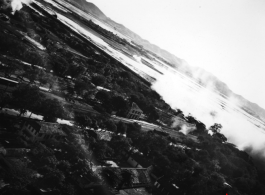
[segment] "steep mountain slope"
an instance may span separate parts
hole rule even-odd
[[[108,18],[106,22],[111,25],[115,27],[117,30],[123,34],[127,35],[129,37],[135,42],[138,44],[142,45],[144,48],[162,57],[172,64],[175,65],[180,65],[182,60],[179,58],[178,58],[172,54],[165,50],[157,46],[142,38],[140,36],[133,32],[129,29],[122,25],[115,22]]]
[[[65,0],[73,4],[77,7],[84,11],[88,12],[97,17],[98,19],[105,20],[107,21],[108,19],[106,15],[96,6],[92,3],[88,2],[85,0]]]
[[[123,34],[132,39],[136,43],[141,45],[146,49],[164,58],[169,62],[175,65],[177,65],[181,63],[181,59],[178,58],[172,54],[165,50],[157,46],[142,38],[138,35],[123,25],[116,22],[107,17],[99,8],[92,3],[88,2],[85,0],[78,0],[74,1],[70,0],[66,0],[68,1],[75,5],[84,11],[88,12],[95,16],[99,19],[112,26],[118,31]]]
[[[156,55],[165,59],[171,66],[175,68],[179,71],[196,80],[203,86],[209,86],[210,82],[211,89],[217,91],[225,96],[234,98],[238,99],[240,103],[242,108],[249,113],[255,116],[260,118],[265,122],[265,110],[258,105],[247,100],[243,97],[239,95],[232,92],[226,84],[210,73],[198,67],[194,67],[189,65],[183,60],[179,58],[167,51],[157,46],[142,38],[138,35],[123,25],[116,22],[107,17],[97,6],[92,3],[88,2],[85,0],[67,0],[81,9],[86,12],[88,12],[97,18],[113,27],[122,34],[130,38],[134,42],[139,45],[143,46],[145,49],[150,51]]]
[[[186,117],[179,111],[173,110],[150,85],[146,77],[141,75],[141,69],[155,78],[167,72],[160,69],[167,68],[183,79],[168,84],[174,89],[187,88],[195,91],[189,100],[196,99],[197,89],[202,87],[174,69],[157,62],[162,59],[129,43],[91,21],[88,13],[86,19],[82,18],[83,12],[61,0],[57,0],[64,8],[48,0],[35,0],[31,7],[27,6],[14,14],[0,12],[0,67],[1,81],[0,107],[20,110],[21,116],[8,116],[8,112],[0,113],[0,194],[41,194],[48,189],[49,193],[79,195],[151,194],[158,195],[164,194],[193,195],[223,194],[236,195],[244,194],[253,195],[265,194],[265,172],[256,167],[251,157],[245,152],[241,151],[226,138],[221,132],[222,125],[216,123],[210,127],[211,135],[205,125],[190,115]],[[212,75],[198,68],[189,67],[184,61],[178,69],[205,84],[208,78],[219,91],[224,91],[227,86]],[[69,126],[52,123],[58,117],[69,120]],[[35,112],[44,116],[43,121],[36,121],[30,118]],[[102,159],[112,159],[119,167],[112,167]],[[134,113],[132,119],[124,118],[129,110]],[[238,125],[231,125],[239,130],[243,125],[238,120],[234,120]],[[182,134],[187,127],[195,130],[187,135]],[[21,117],[26,108],[31,113],[29,117]],[[145,121],[134,120],[135,116],[139,117],[143,112]],[[133,54],[139,54],[139,63],[133,60]],[[171,119],[174,115],[178,115],[172,129]],[[240,134],[249,139],[251,138],[240,129]],[[239,115],[228,115],[232,121]],[[183,99],[188,99],[188,93],[183,93]],[[143,167],[137,170],[134,162]],[[124,163],[129,159],[134,159],[133,163]],[[31,177],[35,173],[40,173],[40,177]],[[94,6],[94,13],[101,12]],[[130,62],[136,69],[129,69]],[[172,90],[170,96],[177,99],[179,94],[172,96]],[[260,166],[265,165],[261,156]],[[191,101],[187,101],[188,107],[192,107]],[[96,21],[105,27],[103,23],[96,19]],[[265,151],[265,146],[258,151]],[[184,83],[178,87],[177,83]],[[117,116],[110,116],[115,112]],[[256,143],[259,136],[255,136]],[[265,140],[265,136],[259,139]]]

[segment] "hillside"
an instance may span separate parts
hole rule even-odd
[[[106,16],[97,6],[92,3],[88,2],[85,0],[76,0],[78,1],[66,0],[77,6],[83,10],[92,14],[98,18],[98,19],[102,20],[106,23],[116,28],[116,30],[130,38],[135,42],[140,45],[141,45],[146,49],[164,58],[175,66],[177,66],[181,64],[181,59],[180,59],[167,51],[151,43],[147,40],[144,39],[123,25],[116,22]]]
[[[160,48],[159,46],[155,45],[144,39],[123,25],[116,22],[109,18],[95,5],[84,0],[78,0],[73,2],[72,0],[66,0],[72,3],[79,7],[83,10],[92,14],[98,18],[111,26],[116,28],[117,31],[130,38],[136,43],[143,46],[147,50],[148,50],[157,55],[165,59],[170,65],[188,76],[193,78],[197,80],[201,85],[206,86],[210,83],[213,88],[213,90],[217,91],[225,96],[234,98],[238,99],[240,103],[242,108],[249,113],[265,121],[265,110],[258,105],[231,91],[227,85],[216,77],[210,73],[198,67],[190,66],[183,60],[177,57],[173,54],[165,50]]]
[[[83,10],[88,12],[98,17],[99,19],[107,21],[108,19],[102,11],[96,6],[92,3],[88,2],[84,0],[77,0],[73,1],[69,1],[74,4],[78,7],[79,7]]]
[[[152,81],[163,74],[162,68],[173,70],[166,62],[160,63],[160,58],[120,37],[113,33],[112,29],[106,30],[104,24],[90,16],[63,0],[37,0],[12,14],[10,10],[1,7],[4,0],[0,0],[0,151],[0,195],[9,195],[56,194],[61,195],[166,195],[256,195],[265,194],[265,173],[258,165],[262,166],[262,160],[249,155],[246,151],[241,151],[223,135],[222,125],[215,123],[208,128],[191,115],[185,116],[180,109],[171,108],[151,86]],[[84,7],[88,6],[93,13],[106,17],[95,5],[78,1],[74,1]],[[191,77],[190,73],[193,69],[183,63],[177,68]],[[226,85],[221,83],[217,91],[225,91]],[[212,74],[210,80],[217,80]],[[204,80],[196,79],[203,84]],[[182,131],[189,129],[189,133]],[[141,57],[135,58],[138,53]]]

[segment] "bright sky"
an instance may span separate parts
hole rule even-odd
[[[198,66],[212,73],[227,84],[233,91],[256,103],[265,108],[265,76],[265,0],[163,0],[88,0],[96,5],[109,17],[115,21],[124,25],[142,37],[168,51],[183,59],[193,66]]]

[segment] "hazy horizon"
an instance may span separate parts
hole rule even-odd
[[[265,90],[258,86],[261,83],[265,82],[263,75],[265,71],[265,57],[264,53],[265,49],[265,12],[265,2],[260,0],[255,2],[246,0],[242,1],[237,0],[231,1],[226,0],[222,2],[201,0],[199,1],[181,1],[167,0],[167,2],[146,0],[144,1],[124,1],[118,0],[114,1],[92,0],[88,0],[96,5],[106,16],[123,25],[138,34],[143,38],[184,60],[190,65],[200,67],[213,74],[228,85],[228,87],[236,93],[243,96],[247,99],[265,108]]]

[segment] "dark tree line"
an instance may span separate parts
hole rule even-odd
[[[2,108],[6,106],[17,109],[19,110],[20,116],[24,114],[28,111],[38,114],[43,115],[45,121],[55,122],[57,118],[65,118],[67,113],[62,104],[56,99],[50,99],[46,97],[43,93],[41,93],[38,87],[31,85],[23,84],[19,84],[15,90],[10,94],[2,94],[1,97],[0,103]]]

